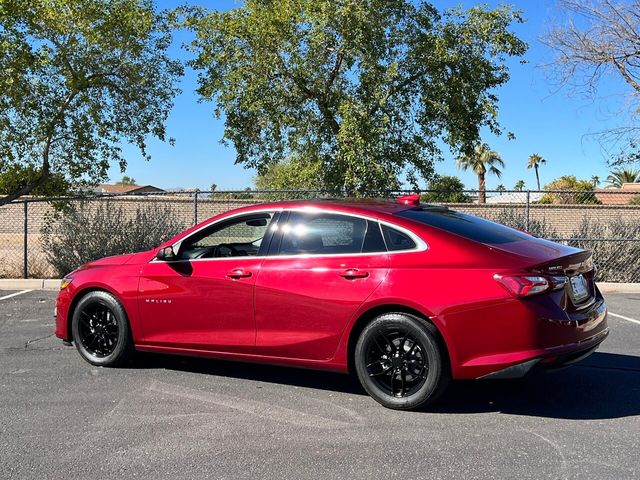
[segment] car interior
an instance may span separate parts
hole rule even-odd
[[[183,260],[246,256],[257,256],[263,239],[273,214],[262,214],[236,221],[226,222],[221,225],[217,225],[212,229],[207,229],[184,242],[181,246],[178,256]]]

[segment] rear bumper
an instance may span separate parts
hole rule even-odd
[[[525,361],[479,377],[477,378],[486,379],[511,379],[520,378],[526,375],[534,368],[544,368],[548,369],[564,367],[580,361],[595,352],[599,346],[609,334],[609,329],[607,328],[588,340],[571,345],[566,345],[550,349],[545,355]]]
[[[593,352],[608,337],[607,312],[606,304],[598,291],[595,300],[582,310],[571,312],[564,311],[552,298],[539,298],[534,301],[511,302],[499,308],[484,309],[482,321],[474,322],[474,326],[483,327],[479,334],[467,338],[465,356],[456,364],[452,364],[454,379],[501,378],[517,378],[527,374],[532,368],[551,368],[563,366],[576,361]]]

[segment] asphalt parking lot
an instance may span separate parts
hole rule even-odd
[[[537,374],[515,381],[456,382],[444,397],[427,412],[411,413],[386,410],[371,400],[351,377],[318,372],[157,355],[141,355],[130,368],[114,369],[95,368],[81,360],[74,348],[66,347],[53,336],[53,292],[34,291],[6,298],[14,292],[0,291],[0,477],[5,478],[210,478],[214,479],[390,478],[413,479],[422,478],[615,479],[640,478],[640,322],[640,295],[608,294],[611,334],[599,351],[572,368]]]

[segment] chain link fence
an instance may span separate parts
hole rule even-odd
[[[201,221],[228,210],[269,201],[321,198],[345,198],[345,194],[329,191],[244,191],[188,192],[116,195],[51,199],[25,199],[0,207],[0,278],[56,278],[85,262],[108,255],[150,249],[177,233]],[[640,282],[640,191],[626,191],[614,189],[605,189],[587,192],[563,191],[544,192],[524,191],[488,191],[486,203],[477,203],[477,191],[454,192],[428,191],[422,192],[424,202],[444,204],[452,209],[482,217],[520,229],[541,237],[593,251],[598,270],[597,280],[614,282]],[[361,196],[389,198],[414,192],[404,191],[370,191]]]

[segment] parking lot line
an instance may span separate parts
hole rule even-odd
[[[4,300],[7,299],[20,295],[33,291],[34,290],[25,290],[17,292],[1,297],[0,296],[0,300]]]
[[[621,315],[615,313],[609,312],[608,313],[608,314],[614,317],[622,319],[633,323],[640,324],[640,320],[638,320]]]

